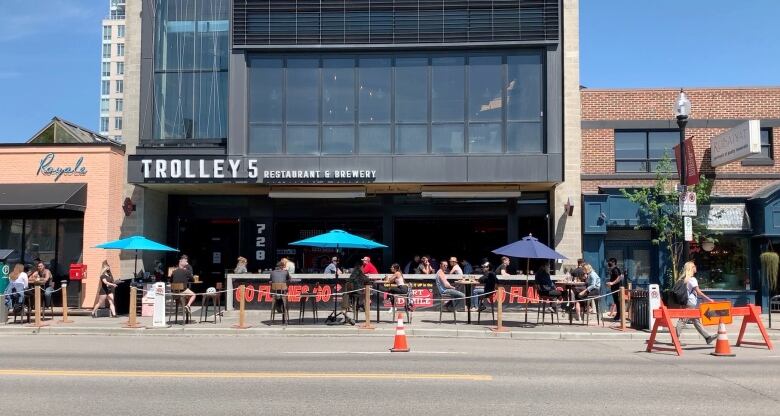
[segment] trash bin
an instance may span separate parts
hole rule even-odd
[[[648,315],[649,303],[648,291],[643,289],[635,289],[629,291],[631,300],[630,308],[631,312],[631,328],[636,329],[649,329]]]

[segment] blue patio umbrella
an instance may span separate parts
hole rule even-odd
[[[132,236],[126,238],[103,243],[95,246],[96,248],[126,250],[135,250],[135,255],[134,278],[137,271],[138,250],[149,251],[178,251],[178,249],[173,248],[146,238],[142,236]]]
[[[338,251],[341,248],[356,248],[369,249],[384,248],[388,246],[354,235],[342,230],[335,229],[325,233],[291,243],[289,245],[298,246],[303,246],[323,248],[334,248]],[[337,311],[337,303],[339,302],[334,301],[334,309],[332,314],[327,318],[326,322],[335,322],[339,314]],[[338,275],[336,275],[336,287],[338,284]]]
[[[540,242],[530,234],[520,240],[492,251],[493,253],[510,257],[521,258],[526,258],[526,275],[525,292],[527,297],[528,291],[528,277],[530,274],[530,259],[546,259],[550,260],[559,259],[566,259],[568,258]],[[528,311],[528,302],[525,302],[526,306],[525,320],[527,323]]]
[[[329,232],[291,243],[289,245],[325,248],[355,248],[369,249],[384,248],[388,246],[354,235],[342,230],[334,229]]]

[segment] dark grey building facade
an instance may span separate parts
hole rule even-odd
[[[342,227],[385,242],[391,248],[376,254],[386,266],[418,254],[453,255],[477,261],[493,248],[531,232],[548,243],[555,230],[550,221],[555,186],[564,180],[562,0],[373,1],[143,0],[142,28],[139,144],[128,160],[128,182],[167,194],[168,241],[200,256],[204,272],[230,268],[236,254],[250,258],[250,268],[267,267],[280,256],[293,257],[302,269],[317,270],[316,254],[287,247],[287,243],[312,233]],[[253,254],[260,237],[266,242],[262,254]]]

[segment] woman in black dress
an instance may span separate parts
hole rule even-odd
[[[114,281],[108,261],[104,260],[102,264],[100,280],[99,299],[92,311],[92,318],[96,317],[97,310],[103,305],[106,300],[108,300],[110,309],[110,317],[116,317],[116,314],[114,302],[114,292],[117,285]]]

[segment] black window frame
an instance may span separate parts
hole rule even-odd
[[[768,142],[766,145],[762,143],[761,144],[762,153],[750,156],[741,161],[741,166],[770,166],[774,165],[774,145],[773,140],[774,134],[772,127],[762,127],[759,132],[763,133],[766,132],[768,136]],[[763,149],[768,147],[768,157],[763,156]]]
[[[548,60],[544,48],[532,47],[495,50],[462,49],[454,51],[426,50],[415,51],[339,52],[309,53],[287,52],[254,52],[245,55],[247,70],[251,72],[251,63],[254,58],[278,59],[282,62],[284,84],[283,99],[285,104],[287,99],[287,76],[288,60],[298,58],[318,59],[319,79],[317,94],[320,103],[318,127],[318,152],[311,154],[292,154],[287,152],[287,115],[285,110],[281,123],[252,121],[250,113],[252,112],[250,95],[252,90],[249,80],[251,76],[247,76],[247,94],[246,98],[247,116],[245,127],[247,141],[251,140],[250,131],[252,126],[273,125],[280,125],[282,129],[282,153],[263,153],[247,152],[252,155],[319,156],[342,156],[347,155],[392,156],[446,155],[453,156],[476,155],[498,155],[511,156],[548,154],[547,132],[548,79],[547,74]],[[515,152],[508,149],[508,132],[510,123],[507,116],[507,105],[502,105],[500,120],[496,121],[501,127],[501,149],[497,152],[471,152],[469,148],[469,127],[488,123],[469,119],[469,71],[472,57],[499,56],[501,72],[501,103],[507,103],[508,92],[506,88],[509,68],[508,59],[511,55],[538,54],[541,68],[540,107],[541,111],[538,121],[541,127],[541,147],[540,151],[524,152]],[[459,153],[436,153],[432,148],[432,130],[435,126],[451,124],[451,122],[433,121],[432,116],[432,75],[434,58],[453,56],[453,53],[464,58],[465,69],[463,87],[465,92],[464,97],[463,121],[454,123],[463,125],[463,151]],[[353,59],[355,90],[355,110],[352,123],[346,124],[354,129],[352,154],[323,153],[324,128],[334,125],[324,121],[322,116],[323,70],[323,60],[340,58]],[[396,114],[396,61],[400,58],[426,58],[427,120],[418,122],[406,122],[398,120]],[[391,114],[388,122],[370,123],[360,120],[360,109],[359,90],[361,59],[371,59],[384,57],[390,61],[390,104]],[[360,148],[360,126],[388,125],[390,132],[390,153],[363,153]],[[397,126],[412,126],[416,125],[425,126],[427,133],[426,151],[422,153],[399,153],[397,149]],[[512,120],[516,122],[536,122],[532,120]]]
[[[679,135],[680,129],[615,129],[613,132],[613,145],[614,163],[613,165],[615,173],[653,173],[657,172],[652,167],[653,162],[658,162],[662,160],[661,158],[650,158],[650,134],[661,132],[675,132]],[[645,133],[645,158],[637,158],[619,159],[617,156],[617,138],[619,133]],[[646,170],[619,170],[617,165],[621,162],[645,162]],[[669,156],[672,170],[671,174],[677,174],[676,158],[673,149]]]

